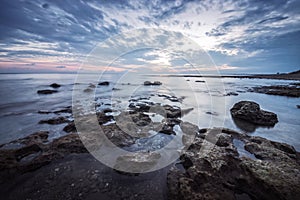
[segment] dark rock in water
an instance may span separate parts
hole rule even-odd
[[[297,108],[300,109],[300,105],[297,105]]]
[[[76,130],[77,132],[76,127],[74,122],[71,122],[63,128],[63,132],[64,131],[68,133],[72,132],[76,132]]]
[[[52,125],[65,123],[70,121],[66,118],[61,116],[62,117],[48,119],[46,120],[41,120],[40,119],[39,124],[50,124]]]
[[[208,111],[204,113],[215,116],[219,116],[217,115],[219,114],[213,111]]]
[[[38,90],[37,93],[40,94],[51,94],[59,92],[56,90],[51,90],[47,89],[45,90]]]
[[[79,138],[78,134],[68,134],[68,135],[55,139],[50,145],[52,150],[56,152],[65,153],[83,153],[87,152],[86,148],[84,146],[81,141],[80,136]]]
[[[174,134],[172,135],[176,135],[175,131],[174,131],[172,126],[167,124],[165,124],[161,127],[163,128],[158,132],[163,133],[169,135]]]
[[[38,113],[41,114],[46,114],[53,113],[57,114],[62,113],[72,113],[72,107],[70,106],[66,106],[68,107],[60,108],[59,108],[53,111],[45,110],[39,110]]]
[[[291,146],[283,143],[273,142],[260,137],[253,137],[246,135],[227,129],[208,129],[207,133],[201,135],[204,137],[196,137],[189,149],[180,158],[182,164],[186,171],[181,171],[173,167],[169,172],[167,177],[168,193],[168,199],[180,200],[197,199],[235,199],[242,194],[247,199],[297,199],[300,194],[300,176],[299,172],[300,168],[299,155]],[[233,141],[238,138],[244,145],[244,151],[256,156],[253,158],[246,156],[242,156]],[[215,134],[212,132],[216,132],[217,144],[213,146],[209,149],[210,139],[206,140],[202,139]],[[208,151],[202,151],[201,148],[208,148]]]
[[[39,110],[38,113],[41,114],[48,114],[53,112],[46,110],[45,110]]]
[[[89,93],[93,91],[93,89],[89,88],[87,88],[83,90],[84,92]]]
[[[60,108],[58,109],[53,111],[53,113],[57,114],[60,113],[72,113],[72,107],[70,106],[66,106],[68,107]]]
[[[49,86],[53,88],[57,88],[61,87],[61,85],[56,83],[54,83]]]
[[[300,87],[292,85],[276,85],[272,86],[267,86],[255,87],[250,90],[252,92],[262,93],[272,95],[286,96],[291,97],[300,97]]]
[[[144,84],[146,86],[152,86],[150,85],[156,86],[161,85],[163,84],[159,81],[149,82],[151,81],[145,81]]]
[[[228,93],[224,95],[226,96],[238,96],[238,93],[234,92],[228,92]]]
[[[103,86],[107,86],[111,83],[107,82],[109,81],[106,81],[98,83],[98,85]]]
[[[237,103],[230,109],[230,110],[232,117],[235,118],[242,119],[247,121],[258,125],[269,126],[274,126],[278,121],[277,115],[274,113],[267,111],[261,110],[259,104],[256,103],[251,101],[241,101]]]

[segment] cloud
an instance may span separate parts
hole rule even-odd
[[[26,1],[13,0],[2,2],[0,9],[0,57],[1,61],[7,60],[32,63],[36,60],[47,60],[54,63],[56,59],[64,63],[81,63],[87,54],[100,42],[104,41],[108,38],[122,32],[139,28],[162,28],[172,31],[178,31],[189,37],[200,45],[205,50],[214,55],[219,65],[226,63],[232,66],[249,64],[253,66],[263,65],[258,60],[265,59],[270,63],[270,68],[278,64],[271,62],[277,58],[276,54],[281,53],[290,57],[281,61],[280,65],[291,66],[299,66],[299,60],[295,56],[299,44],[292,41],[300,35],[300,17],[299,13],[300,5],[299,1],[295,0],[257,1],[252,0],[238,1],[231,0],[227,1],[218,0],[204,1],[181,0],[171,1],[144,1],[140,0],[122,1],[97,1],[93,0],[85,1],[60,0],[46,1]],[[160,58],[151,57],[147,59],[144,57],[132,58],[133,62],[147,62],[151,64],[173,64],[168,57],[161,56]],[[274,50],[275,45],[278,40],[282,41],[282,46]],[[285,37],[292,34],[292,38]],[[292,48],[285,44],[292,44]]]

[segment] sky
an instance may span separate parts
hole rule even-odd
[[[300,0],[243,0],[239,1],[213,0],[191,1],[193,0],[163,1],[155,0],[151,1],[93,0],[48,0],[1,0],[0,13],[0,73],[61,72],[76,72],[93,49],[110,38],[136,29],[153,28],[179,32],[196,43],[209,55],[218,69],[224,74],[251,73],[271,73],[296,71],[300,69]],[[142,65],[147,66],[156,66],[173,65],[172,57],[162,49],[153,49],[146,52],[142,51],[138,54],[134,53],[130,56],[125,56],[119,64],[126,66]],[[106,66],[99,65],[94,68],[99,69]]]

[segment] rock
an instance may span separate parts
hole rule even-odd
[[[74,122],[71,122],[63,128],[63,132],[64,131],[68,133],[73,132],[77,132],[76,127]]]
[[[215,116],[218,116],[218,113],[213,111],[208,111],[204,113]]]
[[[59,92],[56,90],[45,89],[47,90],[38,90],[37,93],[40,94],[51,94]]]
[[[78,135],[78,134],[73,133],[67,135],[53,140],[53,141],[50,145],[50,149],[51,147],[52,151],[63,153],[86,153],[87,151],[83,144],[82,143],[80,138]]]
[[[297,108],[300,109],[300,105],[296,105]]]
[[[46,110],[45,110],[39,110],[38,113],[41,114],[48,114],[53,112]]]
[[[145,81],[144,84],[146,86],[153,86],[151,85],[156,86],[161,85],[163,84],[159,81],[149,82],[151,81]]]
[[[208,129],[207,132],[200,134],[204,137],[197,137],[187,151],[180,158],[185,171],[179,170],[173,167],[169,172],[167,177],[168,193],[168,198],[176,200],[201,199],[237,199],[242,196],[246,199],[297,199],[300,194],[300,189],[298,186],[300,182],[300,166],[299,153],[294,150],[292,146],[282,143],[275,142],[259,137],[253,137],[234,131],[227,129]],[[238,149],[234,144],[233,139],[238,139],[243,142],[245,151],[249,151],[254,154],[257,159],[253,159],[249,157],[241,157]],[[200,151],[205,143],[206,147],[211,141],[202,139],[210,136],[213,131],[216,131],[217,143],[208,151]]]
[[[251,91],[259,93],[262,93],[272,95],[286,96],[291,97],[300,97],[300,87],[298,87],[294,85],[276,85],[272,86],[267,86],[255,87],[250,90]]]
[[[172,126],[167,124],[165,124],[161,127],[163,128],[158,132],[163,133],[169,135],[174,134],[172,135],[176,135],[176,133],[174,131]]]
[[[277,115],[274,113],[267,111],[261,110],[259,104],[256,103],[251,101],[241,101],[237,103],[230,109],[230,110],[232,117],[245,120],[254,124],[266,126],[273,126],[278,122]]]
[[[90,88],[87,88],[83,90],[84,92],[89,93],[93,91],[94,91],[94,90]]]
[[[141,173],[151,169],[156,165],[159,160],[161,156],[159,153],[151,152],[147,152],[149,153],[137,153],[134,155],[131,154],[127,155],[119,156],[117,159],[116,164],[113,168],[120,171],[121,170],[133,173]]]
[[[201,80],[197,80],[194,82],[198,82],[203,83],[206,81]]]
[[[53,83],[49,86],[53,88],[57,88],[61,87],[61,85],[56,83]]]
[[[111,83],[107,82],[109,81],[106,81],[98,83],[98,85],[103,86],[107,86]]]
[[[234,92],[228,92],[228,93],[223,96],[238,96],[238,93]]]
[[[49,124],[53,125],[65,123],[69,122],[70,121],[66,118],[61,116],[62,117],[53,118],[45,120],[41,120],[40,119],[39,124]]]

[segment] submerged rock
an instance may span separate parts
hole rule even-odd
[[[272,86],[267,86],[255,87],[249,91],[266,94],[273,95],[285,96],[292,97],[300,97],[300,87],[299,87],[295,85],[276,85]]]
[[[206,81],[201,80],[197,80],[194,82],[198,82],[203,83]]]
[[[38,90],[37,93],[40,94],[51,94],[59,92],[56,90],[45,89],[47,90]]]
[[[230,109],[230,110],[232,117],[235,118],[242,119],[247,121],[258,125],[269,126],[274,126],[278,121],[277,115],[274,113],[267,111],[261,110],[259,104],[256,103],[251,101],[241,101],[237,103]]]
[[[109,81],[106,81],[98,83],[98,85],[103,86],[107,86],[111,83],[107,82]]]
[[[151,85],[155,86],[156,84],[156,86],[161,85],[163,84],[159,81],[149,82],[151,81],[145,81],[144,84],[146,86],[151,86]]]
[[[53,88],[57,88],[61,87],[61,85],[56,83],[53,83],[49,86]]]
[[[61,116],[62,117],[53,118],[45,120],[41,120],[40,119],[39,124],[49,124],[53,125],[65,123],[69,122],[70,121],[66,118]]]
[[[228,92],[228,93],[223,96],[238,96],[238,93],[234,92]]]

